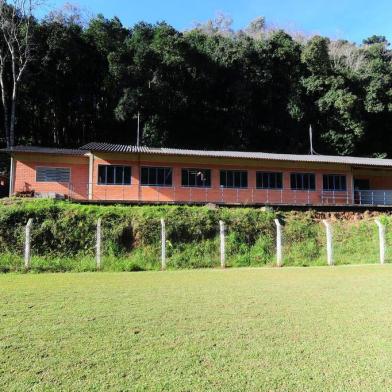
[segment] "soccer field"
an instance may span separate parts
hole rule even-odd
[[[184,391],[373,391],[392,390],[392,266],[363,266],[267,269],[244,269],[127,273],[33,274],[9,274],[0,276],[0,390],[8,391],[39,390]]]

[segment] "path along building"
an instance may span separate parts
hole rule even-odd
[[[10,195],[21,194],[39,197],[63,197],[81,201],[155,203],[204,203],[258,205],[392,205],[392,160],[387,159],[314,155],[275,154],[268,153],[194,150],[140,147],[99,143],[90,143],[78,149],[65,149],[19,146],[6,150],[11,156]]]

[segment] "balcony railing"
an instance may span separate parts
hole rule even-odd
[[[89,191],[91,200],[96,201],[129,202],[136,202],[197,203],[201,204],[210,203],[223,204],[262,205],[347,205],[392,206],[392,190],[356,190],[354,193],[350,191],[327,191],[293,190],[288,188],[280,189],[236,188],[208,188],[148,186],[130,185],[103,185],[80,183],[45,183],[38,189],[34,189],[36,197],[63,197],[75,200],[89,200]]]
[[[330,191],[322,191],[322,204],[337,204],[335,205],[350,204],[368,206],[392,206],[392,190],[355,190],[354,194],[346,192]]]
[[[373,205],[371,206],[378,205],[383,206],[392,205],[392,190],[359,190],[354,192],[354,200],[356,204],[363,205]]]

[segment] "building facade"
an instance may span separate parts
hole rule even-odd
[[[310,155],[278,154],[224,151],[185,150],[177,149],[140,147],[99,143],[90,143],[76,150],[20,146],[7,150],[11,157],[10,194],[40,197],[57,197],[83,201],[153,203],[211,203],[231,205],[383,205],[392,205],[392,160],[387,159]]]

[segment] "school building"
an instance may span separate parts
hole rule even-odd
[[[102,143],[90,143],[78,149],[66,149],[24,146],[18,146],[5,150],[11,155],[10,195],[64,198],[81,201],[143,203],[190,203],[201,204],[210,203],[230,205],[305,205],[311,206],[334,205],[349,205],[392,206],[392,159],[314,155],[280,154],[253,152],[213,151],[164,148],[154,148]]]

